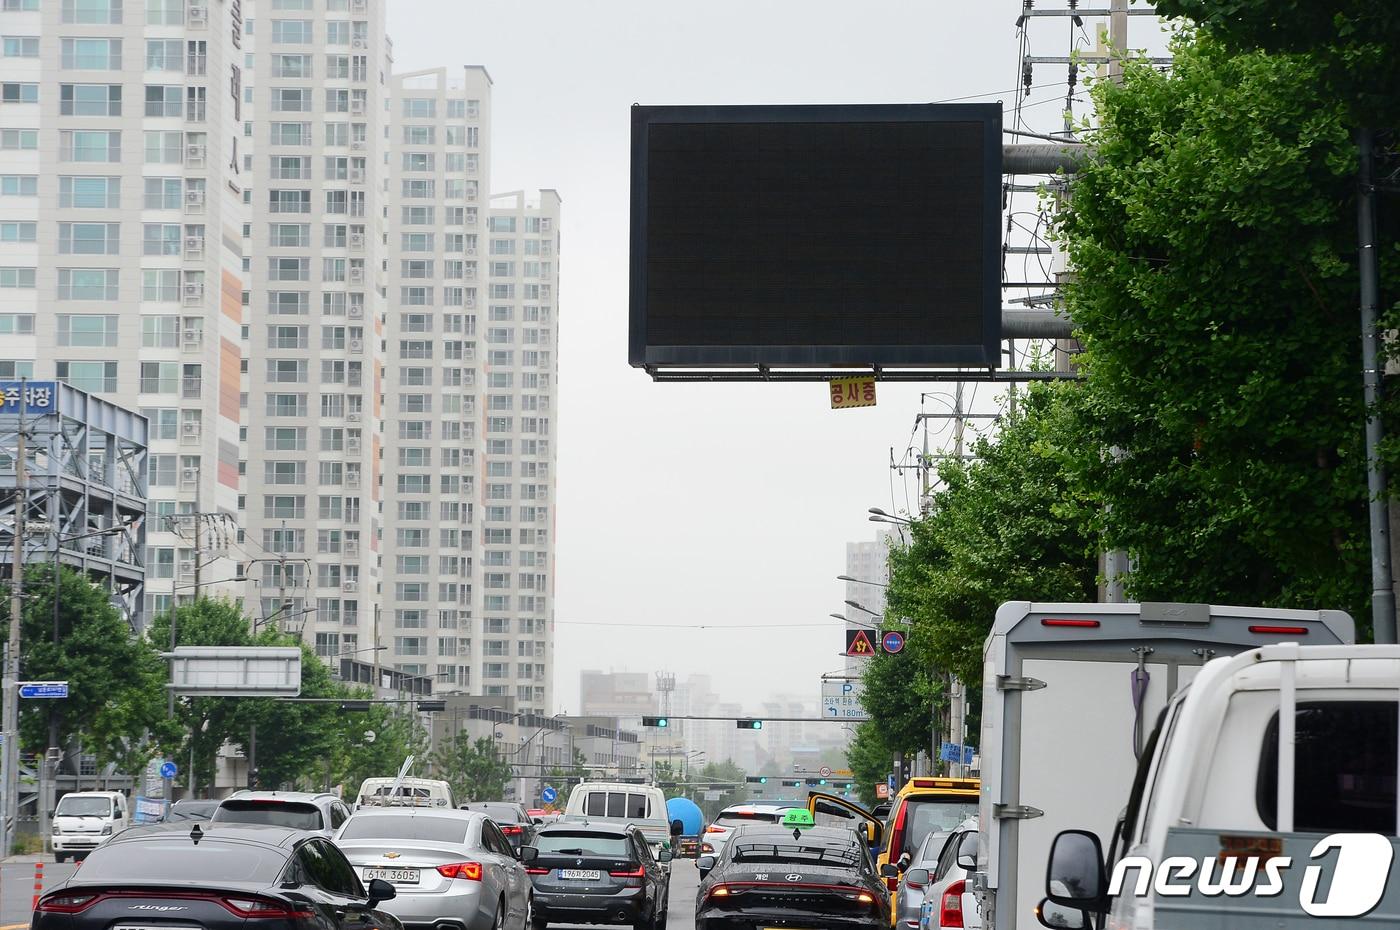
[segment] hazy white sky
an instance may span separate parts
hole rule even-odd
[[[658,385],[626,364],[630,104],[921,103],[978,94],[1010,105],[1019,82],[1015,25],[1021,0],[710,0],[704,3],[656,0],[392,0],[388,19],[398,70],[483,64],[493,79],[492,190],[556,188],[563,197],[558,426],[556,709],[578,710],[577,673],[585,668],[712,674],[719,691],[754,704],[770,693],[818,694],[818,675],[841,666],[842,625],[826,615],[842,609],[845,542],[875,538],[867,507],[906,509],[906,486],[888,468],[891,445],[903,456],[923,391],[942,387],[880,384],[877,408],[831,411],[823,384]],[[1054,128],[1064,95],[1063,68],[1049,66],[1036,72],[1030,114],[1040,129]],[[1035,54],[1065,55],[1069,46],[1069,21],[1037,24]],[[979,407],[996,392],[984,384]]]

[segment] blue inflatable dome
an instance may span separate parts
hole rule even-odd
[[[680,820],[683,826],[683,835],[690,836],[698,836],[704,828],[704,816],[699,806],[687,798],[678,797],[667,800],[667,812],[669,821]]]

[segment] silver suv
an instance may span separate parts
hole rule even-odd
[[[326,793],[240,790],[222,801],[214,812],[210,822],[276,826],[331,836],[350,816],[350,809],[335,795]]]

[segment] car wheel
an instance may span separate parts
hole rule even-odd
[[[492,930],[504,930],[506,919],[506,904],[503,898],[498,900],[498,905],[492,926]]]
[[[57,864],[61,864],[65,862],[66,858],[66,854],[57,852],[54,853],[55,861]]]

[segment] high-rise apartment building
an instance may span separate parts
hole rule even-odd
[[[244,254],[251,256],[245,334],[245,546],[252,554],[246,603],[255,617],[302,635],[326,658],[374,647],[379,590],[382,327],[385,309],[385,179],[387,77],[392,65],[383,0],[258,0],[246,4],[256,23],[243,42],[253,80],[247,81],[241,162],[252,218],[243,231]]]
[[[865,630],[872,639],[876,638],[885,607],[885,586],[888,582],[888,557],[891,544],[896,538],[896,533],[882,529],[874,541],[846,543],[846,575],[857,580],[845,582],[846,596],[845,614],[847,630]],[[858,675],[863,671],[862,659],[847,656],[847,674]]]
[[[482,643],[480,694],[489,695],[515,694],[519,706],[546,714],[552,702],[554,601],[554,496],[557,450],[553,439],[557,392],[558,277],[560,197],[553,189],[530,194],[516,192],[492,197],[487,229],[488,275],[485,315],[479,325],[482,349],[480,385],[483,460],[480,556]]]
[[[300,634],[325,658],[347,655],[433,678],[438,689],[512,698],[521,712],[547,713],[552,698],[553,516],[559,195],[550,190],[490,197],[490,78],[480,66],[392,76],[392,46],[385,32],[386,0],[0,0],[0,378],[57,378],[148,414],[150,429],[147,616],[201,590],[240,594],[255,621]],[[193,520],[194,513],[227,514],[227,525]]]
[[[430,675],[439,690],[469,692],[482,681],[480,668],[473,665],[483,652],[475,607],[481,458],[480,360],[477,345],[477,323],[486,289],[482,243],[488,202],[490,78],[482,67],[451,74],[443,68],[393,77],[390,97],[387,184],[393,202],[388,219],[388,299],[384,387],[387,427],[384,462],[384,506],[387,531],[383,541],[384,661],[413,674]]]
[[[236,514],[238,485],[240,327],[244,284],[240,240],[245,214],[241,161],[245,28],[238,0],[5,0],[0,10],[0,368],[0,378],[56,378],[147,415],[149,426],[146,616],[194,593],[198,581],[208,593],[235,574],[225,555],[226,535],[207,520],[196,552],[193,513]]]

